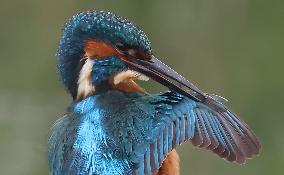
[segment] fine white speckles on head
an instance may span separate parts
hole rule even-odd
[[[131,70],[125,70],[127,71],[123,71],[117,74],[113,77],[113,84],[116,85],[127,80],[132,79],[136,79],[144,81],[148,81],[149,79],[148,77],[138,72]]]
[[[93,66],[93,61],[89,59],[86,59],[86,61],[80,72],[79,78],[77,83],[78,83],[77,100],[78,100],[87,96],[95,92],[95,87],[96,86],[92,85],[90,78],[91,78],[91,74]]]

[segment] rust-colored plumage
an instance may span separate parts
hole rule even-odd
[[[117,51],[110,45],[102,41],[94,40],[88,40],[86,41],[85,42],[85,46],[84,50],[87,55],[88,56],[93,59],[100,59],[109,56],[113,55],[117,55]]]
[[[162,166],[160,167],[158,171],[155,175],[179,175],[180,171],[179,170],[179,157],[177,152],[175,149],[173,150],[168,154],[166,158],[163,162]]]
[[[112,88],[120,91],[127,92],[136,92],[145,93],[145,89],[144,89],[132,80],[130,79],[126,81],[124,81],[122,82],[116,85],[115,86],[112,82]]]

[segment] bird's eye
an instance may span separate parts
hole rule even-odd
[[[115,47],[119,50],[117,51],[121,51],[120,52],[125,54],[128,55],[132,56],[136,56],[136,50],[131,48],[128,46],[120,42],[119,42],[117,43],[116,43]]]
[[[126,45],[120,42],[119,42],[115,44],[115,46],[119,51],[123,52],[127,52],[128,48],[127,46],[126,48]]]
[[[119,42],[115,44],[116,49],[120,52],[126,55],[134,57],[137,59],[141,59],[144,60],[144,59],[148,60],[148,55],[145,54],[134,48],[130,47],[127,45],[120,42]]]

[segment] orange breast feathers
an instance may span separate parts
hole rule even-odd
[[[144,89],[132,80],[131,79],[120,83],[116,85],[112,83],[111,84],[113,89],[114,89],[124,92],[133,92],[146,93],[145,89]]]

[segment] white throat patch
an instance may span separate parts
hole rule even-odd
[[[88,59],[86,59],[86,61],[82,68],[80,72],[79,77],[77,84],[78,84],[77,96],[77,100],[78,100],[92,94],[94,91],[95,93],[95,87],[91,82],[91,74],[93,66],[92,60]]]

